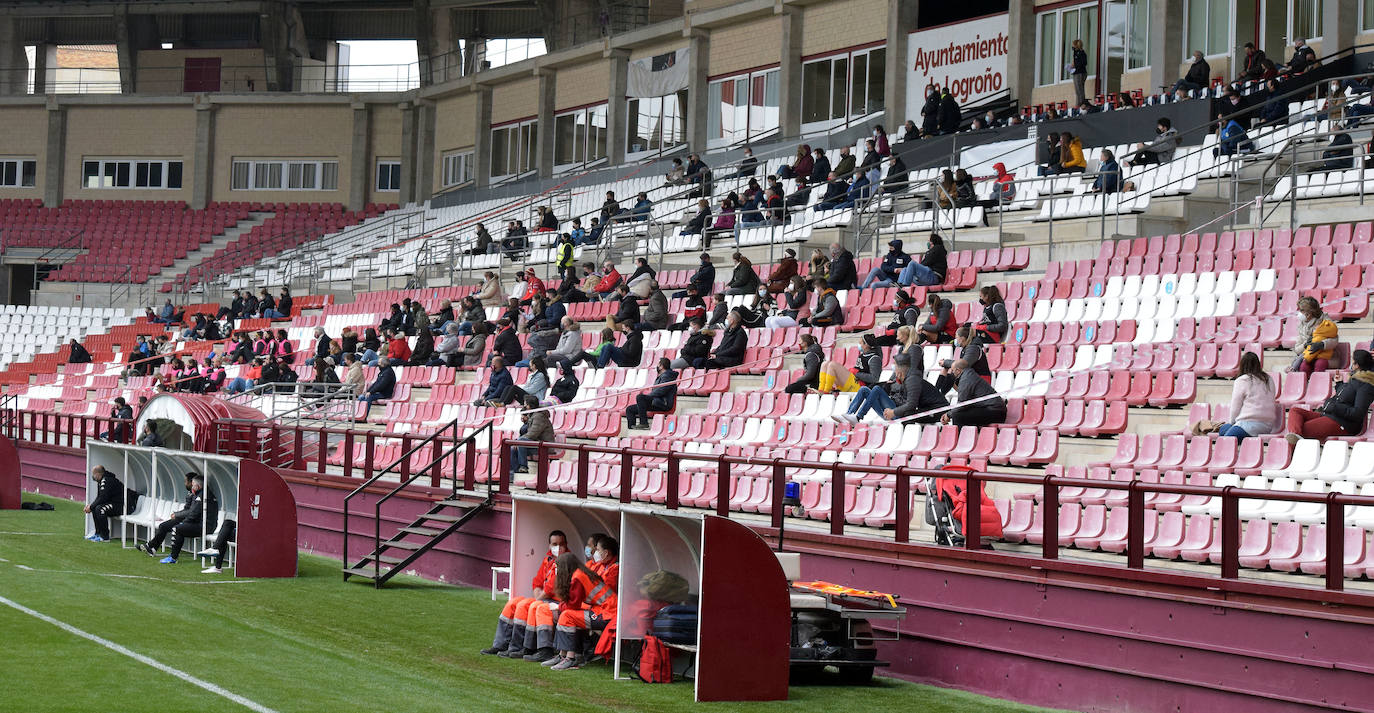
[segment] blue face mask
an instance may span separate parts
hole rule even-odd
[[[591,559],[593,555],[593,551],[591,547],[584,547],[584,554],[586,559]]]

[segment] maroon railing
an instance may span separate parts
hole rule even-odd
[[[87,441],[99,439],[102,434],[107,434],[105,440],[122,443],[133,443],[135,438],[135,421],[108,417],[59,413],[48,411],[36,411],[7,409],[0,413],[0,432],[13,440],[25,440],[37,443],[75,448],[85,448]]]

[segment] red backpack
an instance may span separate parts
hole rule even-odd
[[[651,683],[672,683],[673,674],[669,649],[659,638],[650,634],[645,634],[643,641],[639,659],[635,668],[637,674],[641,680]]]

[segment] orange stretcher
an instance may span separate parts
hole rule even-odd
[[[793,582],[791,586],[795,589],[833,597],[838,597],[884,601],[895,610],[898,606],[893,595],[876,591],[856,589],[820,580],[807,582]]]

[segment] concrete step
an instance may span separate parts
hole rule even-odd
[[[249,219],[238,222],[235,226],[216,236],[196,250],[189,253],[183,258],[174,262],[172,266],[165,268],[149,281],[159,290],[163,284],[174,279],[191,268],[212,257],[217,250],[227,247],[231,243],[254,228],[263,224],[275,214],[270,212],[251,213]]]

